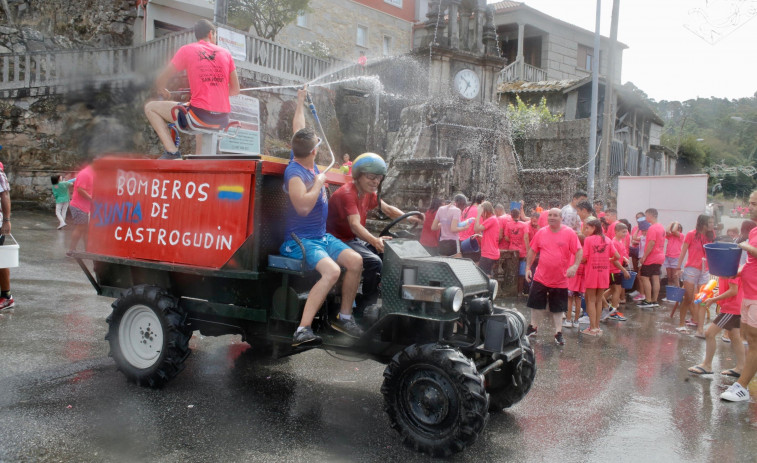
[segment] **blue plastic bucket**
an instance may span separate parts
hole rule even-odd
[[[526,262],[525,260],[521,260],[519,264],[519,276],[525,276],[526,272]]]
[[[670,301],[678,302],[682,302],[684,296],[685,290],[682,288],[677,287],[668,285],[666,288],[666,298]]]
[[[738,272],[742,251],[740,247],[733,243],[728,243],[718,242],[704,245],[706,255],[709,268],[709,273],[714,276],[725,277],[735,276]]]
[[[626,279],[621,272],[621,287],[628,290],[633,288],[634,283],[637,275],[637,272],[631,271],[629,271],[629,277],[630,278]]]
[[[511,201],[510,204],[510,210],[515,209],[520,210],[521,206],[520,202],[516,201]]]
[[[461,253],[476,253],[480,251],[480,246],[477,240],[473,237],[469,237],[460,243]]]

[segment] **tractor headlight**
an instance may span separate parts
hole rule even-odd
[[[489,279],[489,285],[490,297],[492,301],[496,298],[498,291],[498,284],[497,280],[493,279]]]
[[[458,312],[461,308],[463,303],[463,299],[464,295],[462,289],[458,287],[450,287],[445,289],[442,295],[442,307],[447,310],[451,310],[454,312]]]

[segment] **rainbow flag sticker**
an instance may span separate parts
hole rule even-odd
[[[222,185],[218,187],[218,200],[226,200],[237,201],[241,199],[243,195],[244,190],[243,186],[226,185]]]

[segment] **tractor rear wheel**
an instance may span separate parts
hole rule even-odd
[[[123,372],[129,380],[143,386],[154,388],[160,388],[184,369],[184,362],[191,352],[188,345],[191,333],[186,324],[186,317],[178,307],[178,300],[163,289],[155,286],[141,285],[129,289],[112,304],[113,312],[107,319],[109,329],[105,339],[110,343],[110,354],[114,359],[119,370]]]
[[[385,400],[385,408],[392,427],[400,433],[404,443],[415,450],[438,457],[445,457],[462,450],[475,441],[486,425],[488,418],[488,396],[484,387],[484,379],[477,371],[474,363],[455,348],[437,344],[412,345],[395,355],[385,370],[382,390]]]

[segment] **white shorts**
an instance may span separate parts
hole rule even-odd
[[[710,281],[711,277],[708,271],[693,267],[685,267],[683,273],[683,281],[686,282],[692,283],[695,285],[701,285],[705,284]]]

